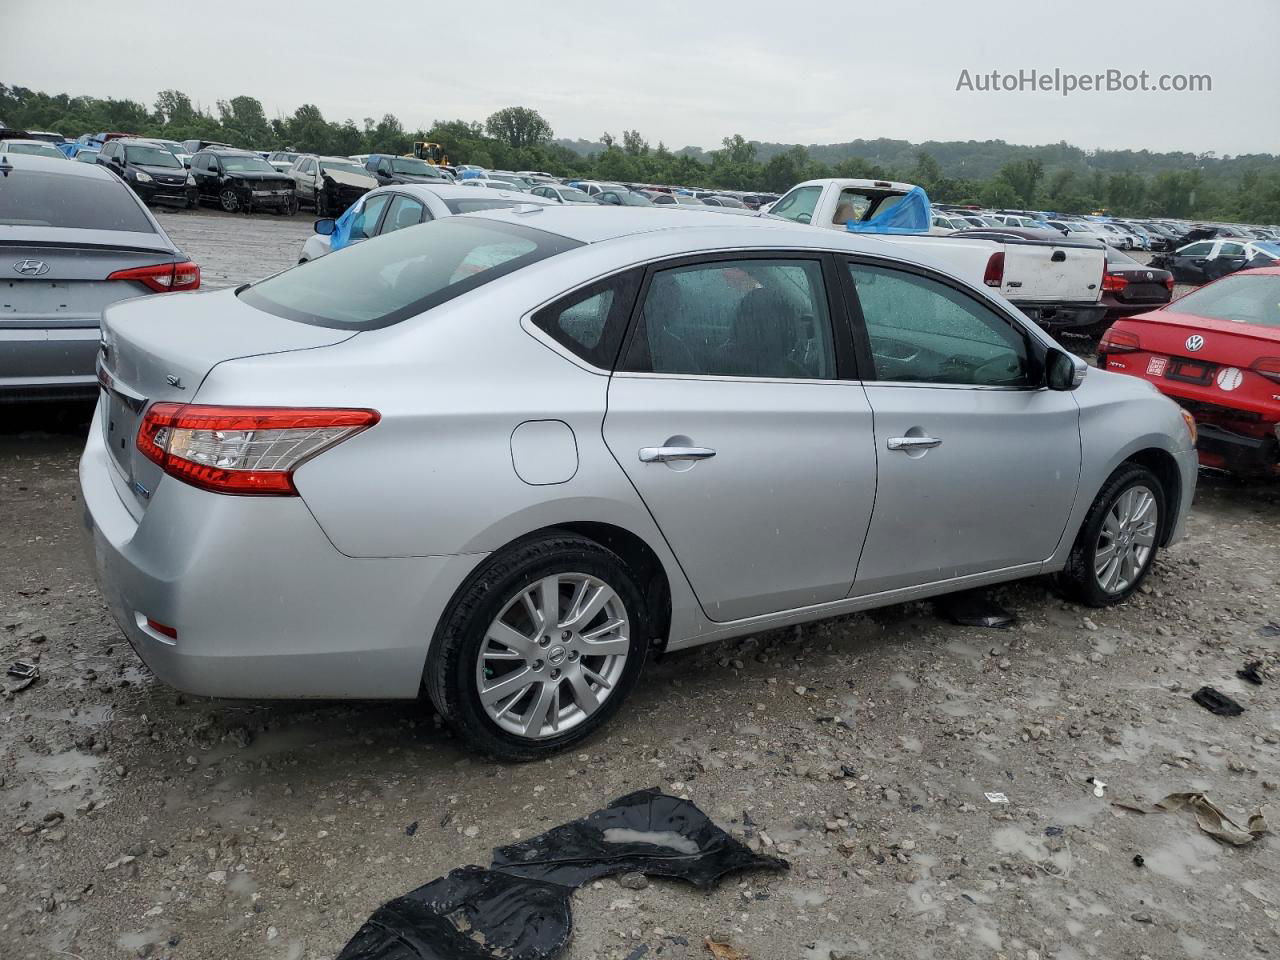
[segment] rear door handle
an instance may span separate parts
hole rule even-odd
[[[684,461],[695,461],[708,459],[716,455],[716,451],[710,448],[700,447],[670,446],[672,447],[644,447],[639,450],[639,461],[646,463],[664,463]]]
[[[941,439],[930,437],[892,437],[887,439],[887,446],[889,450],[901,450],[905,451],[938,448],[942,443]]]

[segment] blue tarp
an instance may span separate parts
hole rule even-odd
[[[865,221],[850,220],[846,226],[850,232],[877,234],[926,234],[931,227],[931,204],[923,188],[915,186],[899,201],[884,211]]]
[[[364,199],[363,197],[344,212],[340,217],[336,218],[334,231],[330,238],[330,251],[336,251],[350,244],[352,231],[358,218],[362,217],[364,206]]]
[[[484,176],[485,171],[481,170],[468,169],[462,171],[461,176],[463,180],[480,178]]]

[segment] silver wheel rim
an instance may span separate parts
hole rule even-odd
[[[238,209],[239,205],[238,198],[233,191],[228,190],[221,193],[220,197],[221,203],[225,211],[229,212],[233,212]]]
[[[1098,539],[1094,556],[1095,577],[1100,587],[1109,594],[1122,593],[1135,583],[1149,563],[1155,547],[1158,524],[1159,510],[1155,492],[1143,485],[1136,485],[1123,492],[1112,504],[1105,517]]]
[[[550,575],[526,587],[509,600],[487,629],[477,661],[475,680],[481,704],[487,714],[502,730],[526,739],[544,739],[565,733],[584,722],[604,705],[621,679],[630,649],[630,622],[623,600],[607,583],[591,575],[570,572]]]

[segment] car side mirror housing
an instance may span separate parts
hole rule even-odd
[[[1045,361],[1046,385],[1049,389],[1059,391],[1071,391],[1077,389],[1083,382],[1088,370],[1088,364],[1082,359],[1059,349],[1054,348],[1049,350]]]
[[[322,218],[314,221],[313,228],[315,233],[322,236],[332,236],[336,229],[336,222],[334,218]]]

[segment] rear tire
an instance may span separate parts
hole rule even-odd
[[[1103,486],[1085,518],[1060,581],[1069,596],[1088,606],[1099,608],[1117,604],[1129,598],[1141,585],[1149,573],[1158,553],[1167,500],[1160,480],[1150,469],[1131,462],[1120,466]]]
[[[568,533],[556,533],[519,543],[487,561],[454,598],[436,630],[424,675],[425,688],[437,710],[466,744],[501,760],[530,761],[548,756],[583,739],[605,724],[620,708],[639,678],[650,644],[649,618],[634,576],[620,557],[593,541]],[[542,612],[555,604],[554,619]]]

